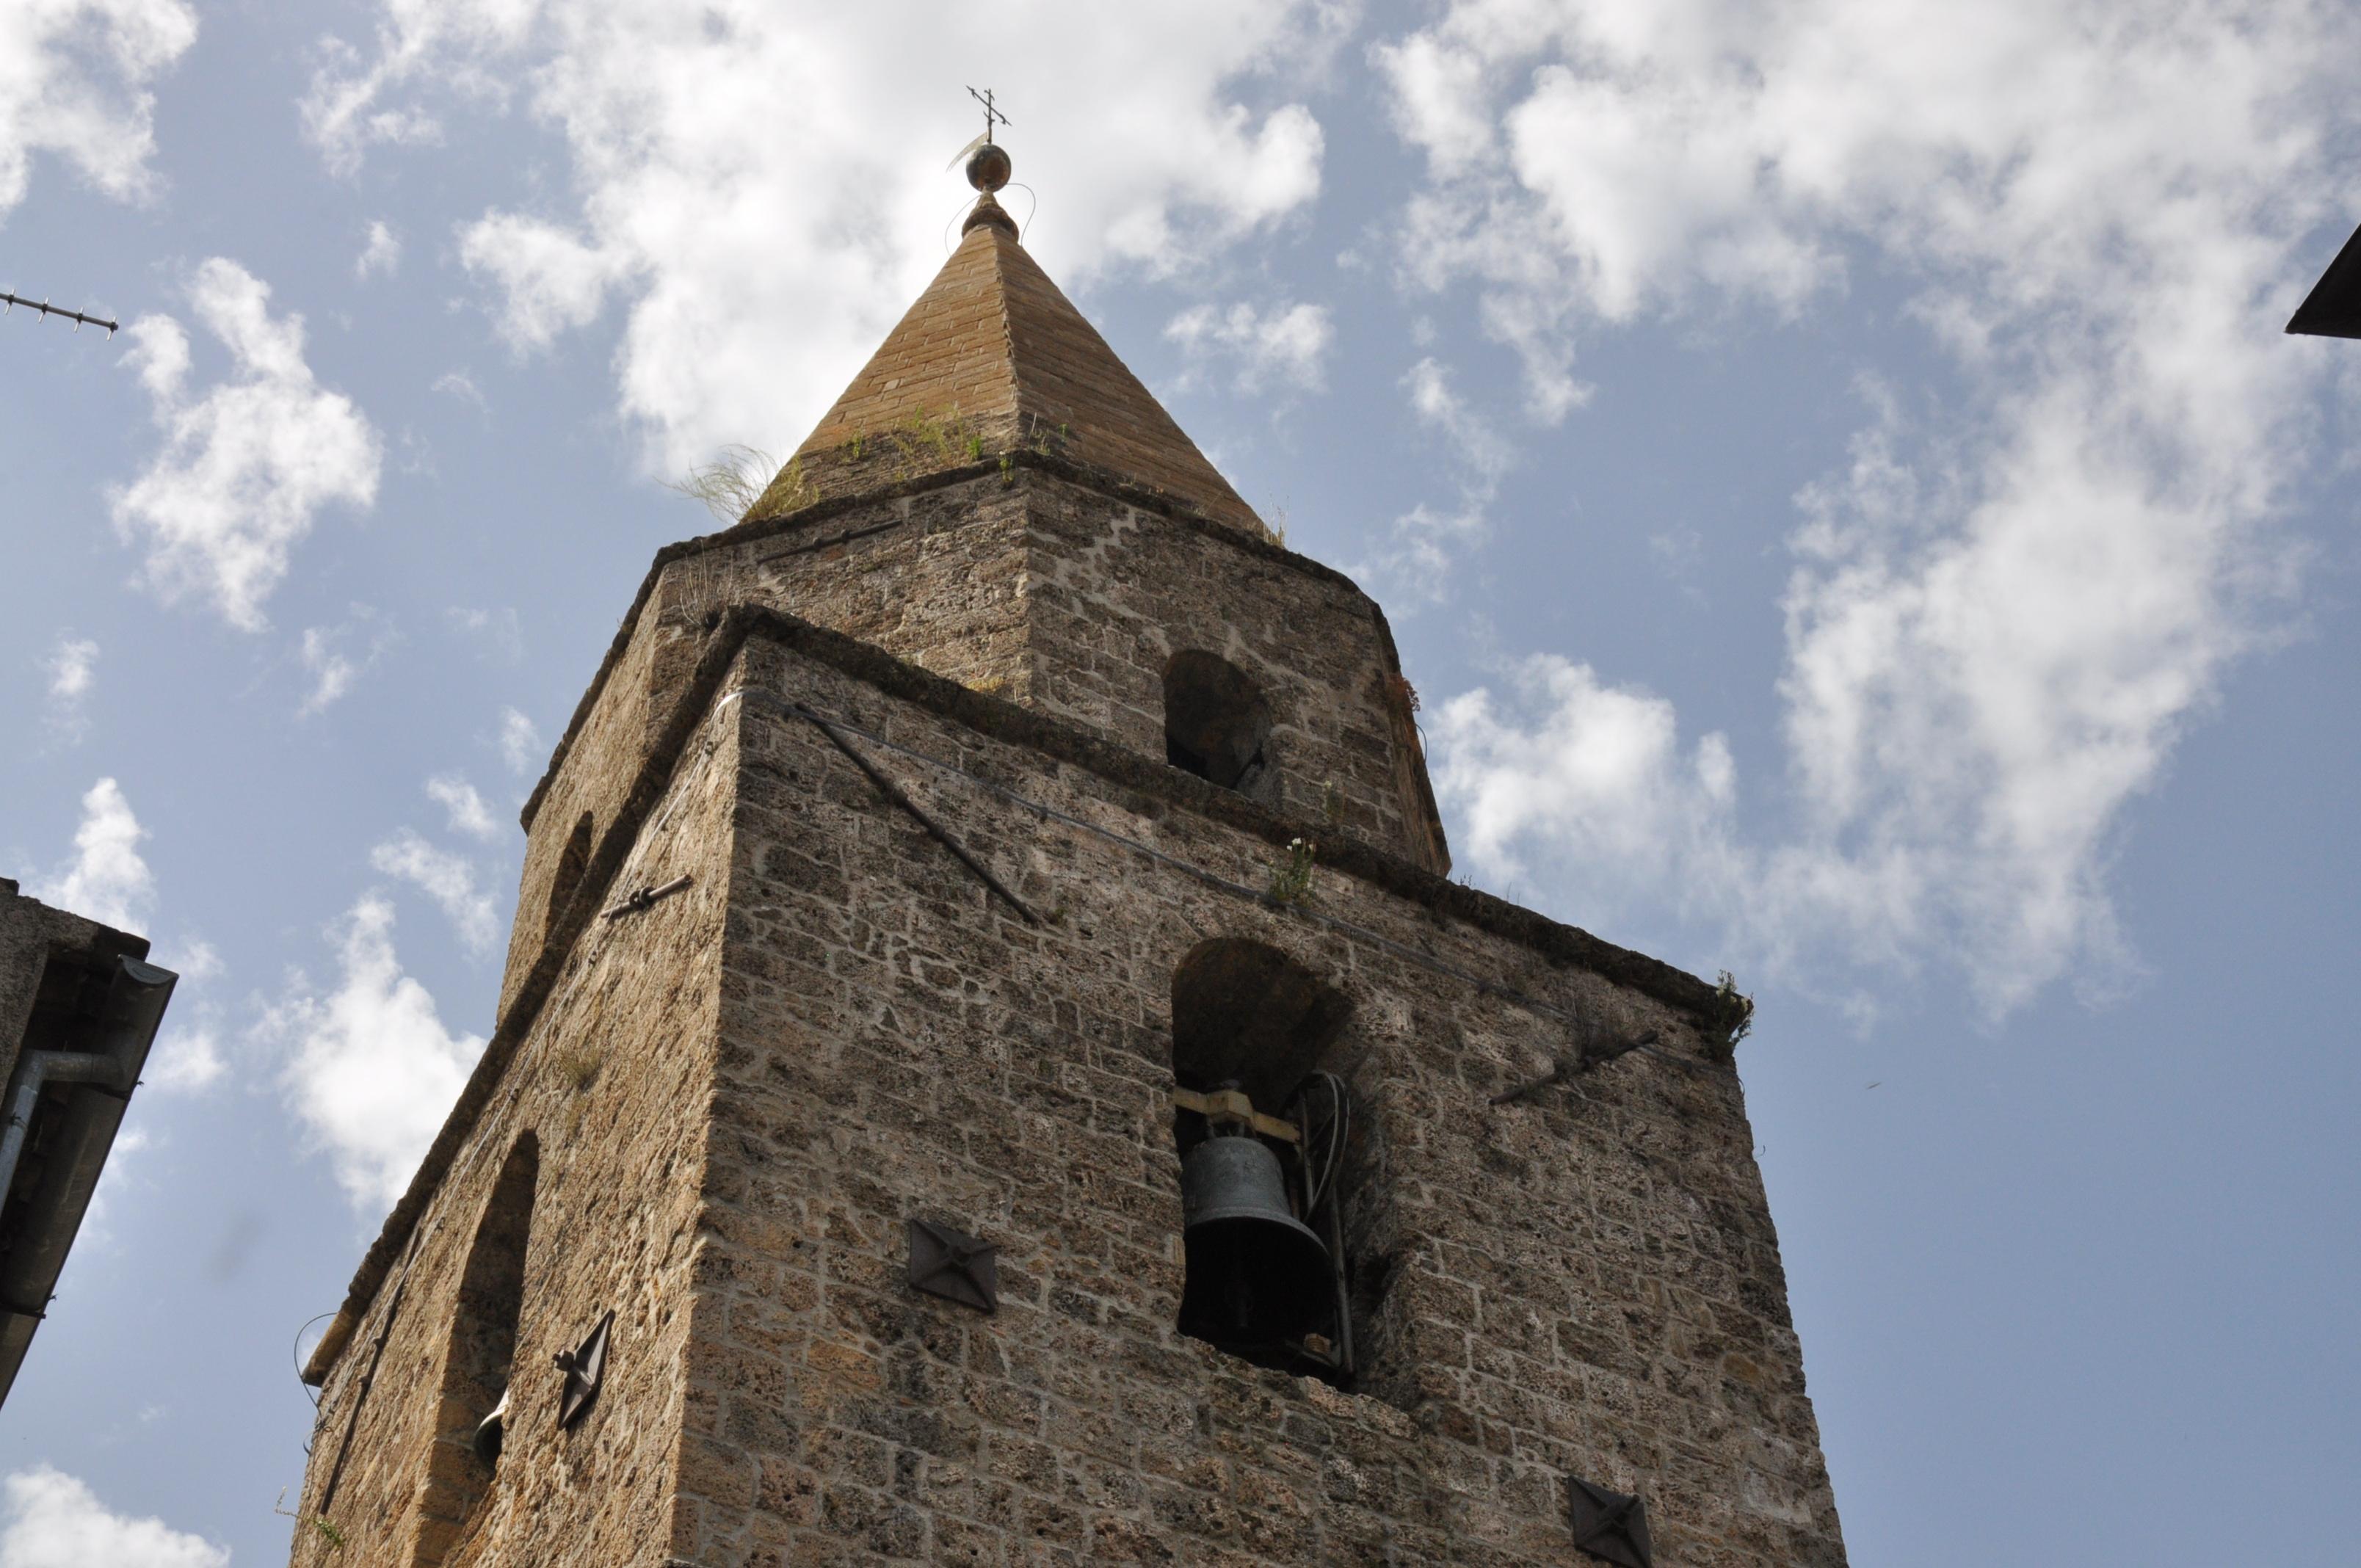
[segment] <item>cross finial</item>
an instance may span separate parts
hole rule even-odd
[[[986,118],[986,125],[983,140],[987,143],[993,142],[994,123],[1005,126],[1011,123],[1005,115],[997,110],[993,91],[988,88],[980,92],[971,85],[967,90],[983,107]]]

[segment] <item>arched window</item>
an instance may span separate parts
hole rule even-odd
[[[485,1419],[501,1409],[509,1388],[516,1349],[538,1168],[538,1141],[529,1132],[520,1138],[503,1166],[479,1223],[465,1265],[444,1364],[432,1454],[412,1568],[434,1568],[469,1530],[487,1498],[499,1462],[500,1443],[484,1431]]]
[[[1178,1090],[1173,1133],[1181,1159],[1187,1276],[1177,1324],[1182,1332],[1258,1364],[1345,1381],[1354,1370],[1345,1213],[1351,1190],[1351,1093],[1325,1063],[1350,1017],[1343,994],[1275,948],[1247,939],[1214,938],[1197,945],[1175,970],[1172,984],[1173,1071]]]
[[[1270,719],[1268,707],[1257,685],[1235,666],[1212,653],[1191,649],[1173,655],[1164,673],[1165,728],[1169,762],[1214,784],[1260,799],[1272,777],[1268,755]]]
[[[588,867],[594,828],[594,815],[587,811],[581,815],[567,839],[552,879],[544,917],[544,941],[555,933],[562,912],[577,889]]]

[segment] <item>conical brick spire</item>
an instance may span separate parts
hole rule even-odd
[[[814,501],[992,460],[1004,452],[1031,451],[1052,455],[1178,499],[1225,524],[1266,536],[1265,525],[1018,243],[1015,225],[987,190],[970,216],[958,248],[748,515],[776,516]]]

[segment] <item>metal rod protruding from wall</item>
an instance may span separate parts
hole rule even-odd
[[[900,808],[973,873],[990,893],[998,896],[1033,927],[1045,924],[1040,916],[948,830],[914,802],[908,795],[884,774],[830,721],[802,705],[788,705],[793,712],[815,725],[841,753],[851,760],[884,798]]]
[[[1546,1074],[1491,1097],[1489,1103],[1496,1106],[1510,1103],[1553,1085],[1583,1075],[1597,1067],[1636,1050],[1675,1060],[1655,1047],[1660,1033],[1652,1028],[1636,1036],[1594,1049],[1587,1047],[1575,1056],[1560,1058]]]

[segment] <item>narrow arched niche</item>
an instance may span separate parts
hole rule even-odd
[[[1261,799],[1273,777],[1268,754],[1271,718],[1268,703],[1256,683],[1234,664],[1210,652],[1190,649],[1175,654],[1167,663],[1163,678],[1167,751],[1170,763],[1221,786]]]
[[[438,1568],[485,1505],[500,1460],[487,1462],[475,1450],[478,1426],[500,1403],[511,1376],[516,1351],[538,1170],[538,1140],[529,1132],[521,1136],[506,1159],[477,1227],[463,1271],[444,1361],[435,1426],[412,1568]],[[518,1412],[512,1402],[507,1419],[512,1426]]]
[[[562,913],[588,871],[594,832],[594,815],[587,811],[582,814],[566,841],[551,882],[544,916],[544,940],[555,934]]]

